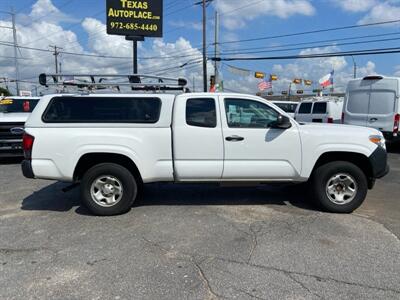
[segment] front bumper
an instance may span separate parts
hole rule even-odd
[[[21,167],[23,175],[27,178],[34,179],[35,177],[34,172],[33,174],[32,163],[30,160],[23,160],[21,164]]]
[[[381,178],[388,174],[390,168],[387,161],[387,153],[385,149],[379,146],[378,146],[374,152],[370,155],[369,159],[372,170],[372,175],[373,179],[380,178]]]

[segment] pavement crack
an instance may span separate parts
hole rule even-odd
[[[219,295],[213,290],[207,277],[206,276],[204,271],[200,264],[207,260],[211,260],[214,258],[210,257],[206,257],[203,261],[199,262],[195,259],[194,255],[184,253],[180,253],[178,252],[176,257],[175,258],[179,260],[183,260],[188,262],[192,264],[194,266],[198,273],[204,286],[206,287],[208,294],[208,300],[211,300],[223,298],[225,299],[226,297]],[[171,251],[167,249],[158,243],[156,242],[151,241],[148,239],[144,237],[141,238],[148,244],[154,247],[167,254]]]
[[[200,264],[193,259],[192,262],[193,264],[196,268],[207,290],[209,295],[208,299],[210,300],[222,298],[226,298],[216,294],[213,290],[208,279],[205,274]]]
[[[30,253],[39,251],[43,250],[47,250],[48,249],[40,248],[0,248],[0,254],[6,255],[18,253]]]
[[[258,245],[258,241],[257,234],[261,231],[259,230],[255,231],[253,227],[254,223],[250,224],[249,228],[251,235],[250,233],[252,240],[252,247],[251,247],[249,255],[247,259],[247,263],[250,263],[251,260],[254,252]]]
[[[239,289],[235,288],[233,289],[237,291],[245,294],[252,298],[257,299],[264,300],[268,300],[265,298],[263,298],[255,295],[243,289]]]
[[[300,286],[309,293],[313,295],[319,297],[317,298],[322,299],[322,297],[318,294],[314,292],[310,289],[304,284],[299,280],[295,278],[294,274],[291,273],[287,273],[289,274],[286,274],[289,278]]]
[[[233,260],[219,257],[215,257],[214,259],[230,263],[234,263],[236,264],[249,266],[266,270],[279,272],[283,273],[291,278],[293,278],[289,276],[293,274],[296,275],[303,276],[313,278],[319,281],[331,281],[336,283],[343,284],[365,288],[373,289],[388,292],[386,291],[392,292],[396,294],[400,294],[400,290],[389,288],[385,288],[358,283],[341,280],[330,277],[324,277],[317,275],[294,271],[287,270],[275,267],[260,265]]]

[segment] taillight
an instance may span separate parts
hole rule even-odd
[[[327,123],[333,123],[333,118],[329,117],[328,116]]]
[[[22,143],[24,154],[25,159],[26,159],[30,160],[32,156],[32,150],[34,141],[34,137],[26,133],[24,133],[23,136],[23,143]]]
[[[344,112],[342,112],[341,121],[342,124],[344,124],[344,120],[345,116]]]
[[[397,136],[399,129],[400,118],[400,114],[396,114],[394,120],[393,136]]]

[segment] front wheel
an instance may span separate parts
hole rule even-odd
[[[351,213],[362,204],[366,197],[368,189],[368,184],[366,176],[359,167],[349,162],[341,161],[335,161],[319,166],[314,172],[312,177],[313,195],[316,202],[321,208],[329,212],[336,213]]]
[[[81,198],[85,206],[95,215],[108,216],[121,214],[130,210],[137,195],[137,184],[135,179],[131,172],[121,165],[110,163],[102,163],[91,168],[84,174],[81,185]]]

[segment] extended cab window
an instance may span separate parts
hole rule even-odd
[[[311,113],[312,103],[301,103],[300,105],[299,112],[297,113],[302,114],[307,114]]]
[[[313,114],[325,114],[327,111],[327,103],[325,102],[322,102],[318,103],[314,103],[313,110]]]
[[[43,121],[49,123],[156,123],[159,119],[161,107],[161,100],[158,98],[113,97],[54,97],[51,101],[43,116]]]
[[[229,127],[236,128],[267,128],[272,122],[276,122],[279,115],[279,113],[272,108],[267,105],[260,102],[251,100],[243,99],[225,99],[225,107],[228,124]]]
[[[188,99],[186,106],[186,124],[193,126],[202,127],[215,128],[217,124],[216,113],[216,109],[215,100],[211,98],[198,98],[194,99]]]

